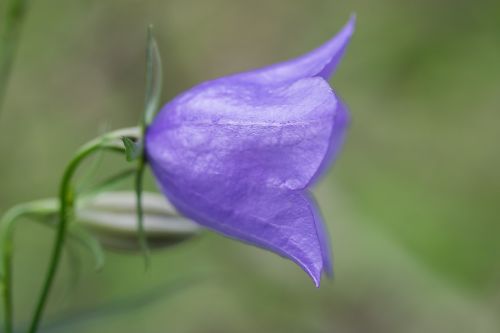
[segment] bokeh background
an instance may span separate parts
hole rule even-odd
[[[64,165],[78,146],[106,130],[135,125],[142,111],[144,92],[144,53],[146,25],[153,22],[164,62],[164,102],[201,81],[287,59],[311,49],[334,35],[354,11],[358,17],[357,31],[332,84],[351,109],[353,121],[344,150],[332,171],[315,191],[333,239],[336,277],[316,289],[299,267],[273,254],[210,233],[168,250],[154,253],[150,270],[145,271],[142,256],[108,253],[105,269],[95,273],[91,256],[82,249],[65,257],[45,318],[45,332],[174,332],[178,333],[271,332],[343,332],[500,332],[500,173],[500,1],[443,0],[439,1],[231,0],[119,0],[32,0],[0,125],[0,211],[16,203],[55,195]],[[18,327],[27,323],[45,272],[53,232],[26,220],[17,227],[15,259],[15,305]],[[117,168],[124,162],[110,159],[103,162],[102,174]]]

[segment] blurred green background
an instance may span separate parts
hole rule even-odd
[[[500,1],[430,0],[415,1],[253,0],[168,0],[160,1],[32,0],[0,124],[0,208],[2,212],[15,203],[55,195],[63,168],[77,147],[104,130],[136,125],[142,111],[144,88],[144,53],[146,24],[154,23],[164,65],[164,102],[201,81],[287,59],[304,53],[333,36],[354,11],[358,17],[357,31],[332,84],[350,107],[353,120],[345,148],[334,169],[315,191],[329,226],[334,248],[336,277],[316,289],[299,267],[273,254],[209,233],[172,249],[154,253],[151,268],[145,273],[142,257],[108,253],[105,269],[95,273],[90,255],[79,248],[80,259],[66,255],[45,318],[46,332],[181,332],[198,333],[251,332],[343,332],[500,332],[500,225],[498,216],[500,195]],[[17,325],[28,322],[45,272],[53,232],[27,221],[16,228],[15,293]],[[103,168],[109,172],[123,161],[106,159]]]

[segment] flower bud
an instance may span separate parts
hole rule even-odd
[[[118,250],[136,251],[140,249],[136,210],[136,197],[134,192],[130,191],[122,192],[106,192],[79,202],[76,211],[76,222],[91,232],[107,248]],[[201,227],[187,218],[180,216],[166,200],[162,195],[145,192],[141,195],[144,214],[144,231],[147,242],[151,248],[162,248],[176,244],[192,237],[201,231]]]

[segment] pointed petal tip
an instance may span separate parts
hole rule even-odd
[[[357,14],[354,12],[351,13],[348,23],[346,24],[352,28],[353,31],[355,28],[356,21],[357,17]]]
[[[321,47],[309,54],[311,55],[315,54],[320,55],[319,59],[323,61],[327,60],[320,71],[314,74],[323,78],[328,81],[334,73],[338,64],[342,58],[346,48],[355,29],[356,17],[355,13],[351,15],[348,21],[334,37]]]
[[[347,22],[340,30],[333,39],[342,39],[345,41],[342,43],[346,44],[355,31],[356,25],[356,13],[352,13],[349,18]]]
[[[344,27],[343,29],[344,29],[348,32],[349,38],[355,32],[356,26],[357,17],[356,13],[352,13],[348,21]]]
[[[315,270],[311,270],[307,267],[301,264],[298,265],[307,273],[307,274],[312,281],[315,287],[318,288],[320,287],[322,274],[322,269],[318,270],[314,269]]]
[[[320,288],[321,282],[323,275],[327,278],[329,279],[333,279],[333,269],[331,263],[325,261],[319,269],[315,268],[312,269],[308,267],[301,263],[298,263],[300,267],[304,270],[312,281],[314,285],[316,288]]]
[[[338,33],[325,43],[317,48],[303,55],[293,59],[250,71],[232,75],[228,78],[262,84],[277,84],[293,82],[303,78],[319,76],[327,80],[332,76],[343,55],[345,49],[355,29],[356,18],[356,14],[352,13],[347,23],[342,27]]]
[[[347,39],[351,37],[355,30],[356,22],[356,17],[357,17],[356,13],[351,13],[351,14],[348,21],[347,22],[342,28],[339,33],[339,35],[342,34],[344,34]]]
[[[328,279],[333,279],[333,272],[328,270],[326,267],[320,271],[319,274],[312,274],[309,272],[307,272],[313,283],[316,288],[320,288],[323,274],[323,272]]]

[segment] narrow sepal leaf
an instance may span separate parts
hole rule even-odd
[[[144,123],[146,126],[150,124],[154,118],[159,106],[161,96],[162,82],[162,67],[160,54],[158,46],[153,34],[153,28],[151,24],[148,28],[146,55],[146,95],[145,102]]]
[[[90,197],[110,190],[116,187],[122,182],[136,173],[136,168],[130,168],[132,169],[127,169],[107,178],[100,182],[94,185],[90,186],[83,190],[80,194],[80,200],[85,200]]]
[[[78,243],[88,250],[93,257],[95,262],[95,269],[99,271],[103,267],[105,262],[104,257],[104,252],[98,240],[93,236],[81,227],[72,224],[67,231],[69,240]],[[55,212],[53,215],[30,216],[33,220],[52,228],[57,228],[57,216]]]
[[[99,270],[102,269],[105,263],[105,257],[103,249],[98,239],[81,227],[77,225],[72,225],[69,229],[69,234],[71,238],[77,241],[89,251],[93,255],[95,262],[95,270]]]

